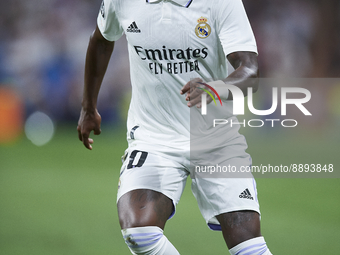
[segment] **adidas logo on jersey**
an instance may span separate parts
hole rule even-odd
[[[254,200],[254,199],[251,195],[251,194],[248,189],[244,190],[239,196],[239,198],[244,198],[252,200]]]
[[[141,33],[141,31],[137,26],[135,21],[127,28],[127,32],[137,33]]]

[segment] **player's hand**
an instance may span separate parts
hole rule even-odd
[[[201,98],[202,93],[206,93],[201,89],[198,89],[203,87],[204,83],[202,79],[198,78],[195,78],[190,81],[185,85],[183,87],[180,92],[181,96],[182,95],[186,94],[186,101],[188,101],[187,106],[190,107],[197,105],[195,106],[198,108],[202,107],[201,106]],[[207,99],[207,103],[210,103],[212,100],[209,96]]]
[[[82,109],[80,115],[77,128],[79,140],[83,142],[84,145],[87,149],[92,150],[93,139],[89,138],[91,131],[94,131],[94,135],[99,135],[101,132],[100,126],[101,124],[101,117],[100,115],[96,109],[92,112],[84,111],[86,110]]]

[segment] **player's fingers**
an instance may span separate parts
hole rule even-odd
[[[101,133],[101,131],[100,127],[98,127],[94,129],[94,135],[100,135]]]
[[[191,92],[190,98],[191,100],[197,97],[201,97],[201,96],[204,91],[201,89],[197,88]]]
[[[203,92],[201,89],[200,92],[201,90],[200,94],[196,93],[196,96],[191,96],[190,102],[188,104],[189,107],[191,107],[195,105],[199,108],[201,108],[202,97],[200,96],[204,93]],[[206,101],[207,104],[211,103],[213,101],[212,97],[208,95]]]
[[[203,93],[202,92],[199,88],[198,90],[198,87],[202,87],[204,83],[203,83],[202,79],[198,78],[194,78],[196,79],[191,80],[190,87],[191,97],[195,97]]]
[[[182,88],[180,92],[181,96],[182,95],[189,91],[190,89],[190,82],[189,82],[185,84]]]
[[[180,92],[182,94],[184,94],[188,92],[188,93],[192,91],[198,86],[199,86],[200,81],[201,82],[203,82],[203,80],[199,78],[195,78],[191,80],[183,86]]]
[[[83,133],[82,136],[82,140],[84,145],[87,149],[92,150],[92,146],[90,144],[89,139],[89,135],[85,133]]]
[[[188,106],[191,107],[197,105],[199,103],[201,103],[201,97],[198,97],[191,99],[189,103],[188,101]]]
[[[191,97],[190,91],[188,92],[187,92],[185,100],[188,101],[190,101],[190,97]]]
[[[77,128],[78,136],[79,140],[82,141],[81,129],[79,125]]]

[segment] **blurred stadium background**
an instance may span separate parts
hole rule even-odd
[[[111,63],[103,84],[98,107],[103,119],[102,135],[95,137],[94,151],[87,151],[77,139],[76,129],[82,93],[84,60],[89,37],[95,26],[101,0],[12,0],[11,2],[0,1],[0,254],[129,254],[120,233],[115,204],[115,198],[120,166],[120,157],[126,148],[125,135],[125,120],[130,94],[130,85],[126,41],[122,37],[116,44]],[[256,1],[244,0],[245,5],[258,42],[261,77],[340,78],[340,2],[336,0],[260,0]],[[338,254],[340,249],[340,184],[339,179],[301,178],[297,179],[259,178],[257,182],[263,218],[262,229],[271,250],[275,254]],[[273,164],[308,163],[335,164],[335,171],[340,171],[339,147],[340,139],[340,83],[334,78],[332,85],[309,87],[314,99],[312,121],[300,120],[303,128],[288,132],[281,129],[269,129],[253,132],[245,130],[254,164],[269,163]],[[226,254],[225,245],[220,234],[207,229],[188,185],[175,217],[167,225],[166,234],[182,254]]]

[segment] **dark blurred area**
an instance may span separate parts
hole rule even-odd
[[[258,44],[260,56],[259,60],[261,69],[262,77],[300,77],[319,78],[340,77],[340,1],[334,0],[290,0],[286,1],[278,0],[265,0],[255,1],[247,0],[244,1]]]
[[[24,98],[26,115],[37,110],[43,111],[49,115],[56,121],[73,121],[77,118],[79,113],[82,90],[85,55],[89,38],[96,25],[96,18],[101,1],[57,0],[21,1],[15,0],[8,3],[2,1],[0,5],[0,19],[1,23],[0,38],[0,85],[13,87]],[[112,63],[115,67],[113,72],[109,71],[105,81],[111,86],[103,86],[100,103],[103,115],[107,115],[104,119],[116,119],[116,109],[123,89],[129,86],[128,61],[125,55],[126,47],[124,43],[118,43]],[[126,81],[121,81],[123,76]]]
[[[85,55],[89,37],[95,27],[101,0],[33,0],[27,1],[13,0],[9,2],[0,1],[0,88],[6,88],[3,93],[8,97],[8,90],[15,91],[16,95],[20,97],[23,108],[21,113],[24,119],[35,111],[42,111],[51,117],[56,123],[63,122],[71,122],[76,123],[80,109],[83,81]],[[280,78],[284,77],[321,78],[340,77],[340,0],[256,0],[243,0],[258,43],[261,77]],[[123,37],[117,43],[102,88],[98,107],[102,115],[104,122],[115,123],[120,123],[125,112],[130,90],[130,82],[126,41]],[[328,98],[329,91],[335,88],[314,88],[324,98]],[[0,112],[8,108],[5,104],[0,102]],[[4,124],[3,116],[1,120],[0,126]]]

